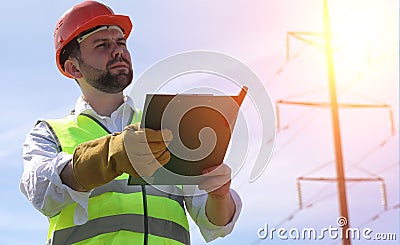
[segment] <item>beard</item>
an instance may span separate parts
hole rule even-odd
[[[106,70],[102,70],[94,67],[86,63],[81,60],[79,62],[81,72],[89,85],[104,93],[113,94],[123,91],[126,87],[130,85],[133,79],[133,70],[129,62],[121,57],[120,58],[108,62],[106,66]],[[128,72],[124,71],[119,71],[115,74],[112,74],[109,68],[111,66],[115,63],[120,61],[124,61],[125,63],[129,64],[129,68]]]

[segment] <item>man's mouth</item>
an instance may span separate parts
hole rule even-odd
[[[114,64],[109,67],[109,69],[129,69],[129,65],[127,63],[123,62],[118,62]]]

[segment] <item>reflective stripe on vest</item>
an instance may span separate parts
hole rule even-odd
[[[144,211],[141,186],[127,186],[128,174],[123,174],[107,184],[93,190],[89,199],[88,210],[88,222],[82,225],[75,225],[73,221],[76,203],[67,206],[57,215],[50,218],[50,226],[48,236],[48,244],[143,244],[144,236]],[[148,221],[148,244],[168,244],[175,245],[190,244],[189,227],[181,194],[181,188],[177,186],[146,186],[146,197]],[[63,119],[46,121],[59,142],[60,149],[71,155],[78,144],[110,134],[106,128],[88,115],[69,116]],[[142,113],[135,113],[131,123],[140,122]]]

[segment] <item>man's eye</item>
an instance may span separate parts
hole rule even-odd
[[[126,42],[119,42],[120,47],[121,46],[125,46],[124,47],[126,46]]]
[[[94,47],[97,48],[106,47],[106,43],[101,43],[99,44],[98,44]]]

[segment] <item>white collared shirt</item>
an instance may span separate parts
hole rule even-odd
[[[24,171],[20,181],[20,190],[28,199],[33,205],[37,209],[46,216],[51,217],[60,212],[63,207],[75,202],[78,204],[75,209],[74,220],[76,224],[82,224],[88,221],[88,200],[91,192],[77,192],[61,182],[60,174],[65,165],[72,160],[72,155],[58,150],[57,140],[45,122],[39,122],[27,135],[23,147],[23,155]],[[207,198],[207,194],[190,196],[185,196],[185,206],[190,215],[198,226],[202,235],[207,242],[226,235],[231,232],[239,216],[241,210],[242,204],[240,197],[234,190],[231,190],[231,194],[236,206],[236,210],[233,218],[231,222],[224,226],[216,226],[209,221],[205,213],[205,207]],[[116,110],[112,113],[110,117],[98,115],[89,104],[79,97],[75,106],[75,115],[85,113],[94,117],[101,123],[111,132],[118,132],[131,122],[131,118],[135,112],[133,100],[129,97],[125,97],[124,103]]]

